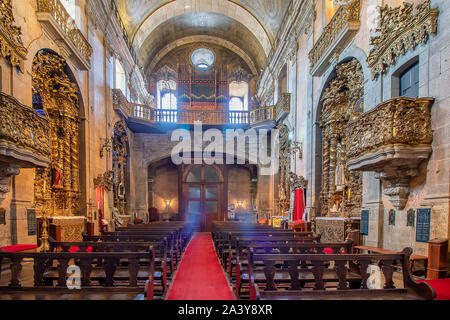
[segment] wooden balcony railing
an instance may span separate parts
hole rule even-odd
[[[360,27],[360,0],[356,0],[349,4],[340,6],[330,22],[324,29],[320,37],[309,54],[311,69],[313,75],[321,75],[328,65],[326,62],[334,55],[338,54],[340,50],[344,49],[349,40],[356,34]]]
[[[87,40],[81,32],[75,25],[73,20],[59,0],[37,0],[37,5],[38,19],[41,21],[50,23],[55,22],[60,29],[63,35],[65,35],[71,42],[71,43],[85,61],[87,65],[90,65],[90,58],[93,52],[93,50]],[[41,14],[47,14],[54,20],[50,22],[48,17]],[[53,32],[49,32],[56,35],[61,32]]]

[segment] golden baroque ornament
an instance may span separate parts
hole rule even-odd
[[[382,35],[371,37],[371,44],[373,47],[367,60],[372,72],[373,80],[379,75],[385,73],[390,66],[394,66],[399,58],[404,55],[411,49],[415,50],[418,45],[427,43],[431,34],[436,34],[439,11],[438,9],[431,9],[430,0],[426,0],[416,6],[414,10],[413,4],[405,2],[403,7],[398,7],[392,8],[388,5],[379,8],[380,12],[380,21],[379,26],[376,31]]]
[[[2,56],[8,59],[13,66],[19,68],[24,73],[24,61],[26,58],[27,50],[23,44],[21,37],[22,33],[20,27],[14,26],[15,20],[13,14],[11,0],[0,0],[0,51]]]

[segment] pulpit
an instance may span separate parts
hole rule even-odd
[[[315,219],[316,233],[321,235],[321,242],[343,242],[346,240],[348,232],[352,230],[358,230],[360,227],[360,218],[358,217],[344,218],[346,217],[318,217]]]

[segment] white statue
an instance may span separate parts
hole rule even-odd
[[[119,214],[119,210],[115,207],[113,209],[113,218],[115,226],[115,227],[119,227],[123,225],[123,221],[120,216]]]
[[[335,174],[335,181],[336,191],[339,192],[343,191],[345,187],[346,183],[345,172],[345,165],[343,156],[342,145],[341,143],[338,143],[336,155],[337,159],[337,164]]]

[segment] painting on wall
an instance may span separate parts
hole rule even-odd
[[[28,232],[28,236],[32,236],[36,235],[37,231],[36,218],[36,212],[34,209],[30,209],[28,210],[27,211],[27,222]]]
[[[389,225],[391,226],[395,226],[396,214],[395,209],[394,211],[393,209],[389,211]]]
[[[409,211],[408,209],[407,216],[407,227],[415,227],[415,210],[411,209]]]

